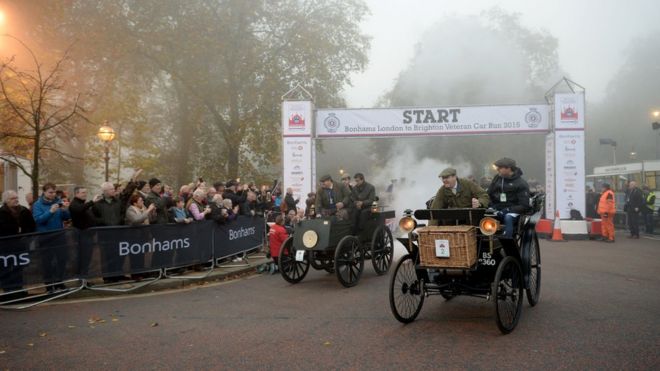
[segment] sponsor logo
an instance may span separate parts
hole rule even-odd
[[[19,266],[29,265],[30,263],[29,253],[25,252],[20,254],[0,255],[0,267],[7,268]]]
[[[324,123],[324,127],[329,131],[327,132],[333,133],[337,132],[341,124],[339,119],[334,113],[330,113],[325,119],[323,123]]]
[[[234,240],[254,235],[256,234],[256,227],[252,227],[246,228],[241,227],[239,230],[229,229],[229,240]]]
[[[294,171],[289,174],[293,175],[303,175],[303,172],[301,171]]]
[[[131,244],[128,242],[120,242],[118,246],[120,256],[144,254],[148,252],[159,252],[171,250],[190,248],[190,238],[182,238],[184,239],[179,239],[160,241],[154,239],[150,242],[142,244],[136,244],[138,243]]]
[[[538,127],[542,119],[542,115],[538,112],[536,108],[530,108],[529,113],[528,111],[525,115],[525,121],[530,128],[534,128]]]
[[[305,129],[305,120],[302,114],[298,113],[293,113],[289,118],[289,129],[295,131],[300,131]]]
[[[578,114],[575,103],[571,99],[571,101],[566,103],[562,103],[561,107],[560,116],[561,121],[569,121],[574,122],[578,120]]]
[[[294,165],[294,170],[301,170],[301,166],[300,165],[296,165],[295,167]]]

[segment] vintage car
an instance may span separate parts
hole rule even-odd
[[[531,213],[520,216],[518,226],[513,238],[502,238],[502,227],[491,210],[481,209],[451,209],[407,211],[399,223],[400,229],[408,235],[397,239],[407,248],[407,253],[398,262],[391,278],[389,295],[391,311],[396,319],[403,323],[412,322],[420,312],[425,298],[431,295],[440,295],[447,301],[460,294],[493,301],[498,329],[505,334],[511,332],[516,326],[519,320],[525,293],[530,306],[535,306],[539,301],[541,278],[541,259],[538,240],[535,230],[535,224],[540,219],[544,196],[533,196]],[[438,226],[422,226],[418,221],[437,221]]]
[[[291,283],[298,283],[307,275],[310,265],[317,270],[325,270],[329,273],[334,273],[341,284],[346,287],[351,287],[357,284],[362,274],[364,267],[364,261],[370,259],[376,273],[381,276],[388,271],[392,261],[393,253],[393,236],[385,220],[396,218],[394,211],[373,210],[363,229],[356,234],[352,235],[353,225],[350,220],[341,220],[334,216],[315,219],[302,220],[295,226],[293,235],[284,242],[280,251],[278,262],[280,273],[285,280]]]

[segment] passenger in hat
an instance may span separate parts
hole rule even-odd
[[[497,169],[498,174],[493,178],[488,190],[488,194],[491,203],[491,207],[497,210],[497,217],[504,223],[505,227],[504,238],[513,238],[514,227],[518,220],[520,215],[525,213],[530,210],[530,193],[528,184],[522,177],[523,174],[521,169],[517,167],[515,160],[505,157],[498,160],[494,163]]]
[[[351,191],[342,183],[337,182],[332,179],[330,175],[325,175],[320,179],[321,184],[316,193],[315,206],[315,210],[318,216],[324,215],[325,216],[335,215],[338,210],[351,207]]]
[[[430,209],[465,208],[486,208],[489,204],[489,199],[487,193],[477,184],[467,179],[457,177],[457,171],[453,168],[446,168],[438,175],[442,180],[443,185],[438,190],[430,205]],[[438,220],[430,220],[428,225],[438,225]]]

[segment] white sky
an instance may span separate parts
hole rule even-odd
[[[363,24],[363,31],[372,37],[368,66],[364,72],[352,76],[353,86],[345,89],[344,95],[349,107],[373,107],[380,96],[392,87],[400,71],[407,67],[415,45],[426,30],[447,15],[475,15],[494,6],[498,6],[508,12],[514,11],[520,13],[523,26],[533,29],[545,29],[558,39],[559,64],[569,78],[585,87],[587,100],[598,101],[604,97],[607,84],[625,61],[627,47],[632,40],[660,27],[660,0],[555,0],[551,1],[519,0],[490,1],[486,0],[366,0],[372,13]]]

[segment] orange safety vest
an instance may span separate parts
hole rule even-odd
[[[597,212],[599,214],[603,214],[608,213],[613,215],[616,211],[614,193],[612,190],[606,190],[601,196],[599,200]]]

